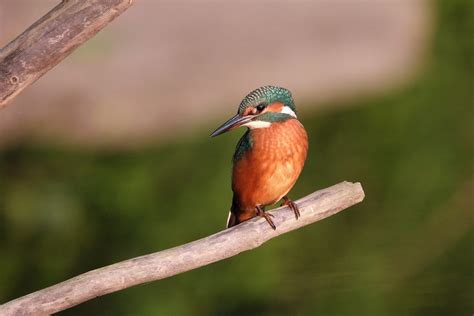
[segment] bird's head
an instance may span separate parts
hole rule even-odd
[[[249,93],[241,102],[238,108],[237,114],[224,123],[211,134],[212,137],[217,136],[235,128],[242,126],[252,129],[269,127],[273,122],[284,121],[289,119],[296,118],[296,111],[293,99],[290,91],[282,87],[270,86],[263,86]]]

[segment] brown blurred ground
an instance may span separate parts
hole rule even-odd
[[[167,138],[171,132],[184,127],[188,129],[232,115],[241,98],[252,89],[265,84],[282,85],[292,90],[299,105],[322,105],[328,101],[377,93],[382,90],[400,84],[410,75],[422,59],[431,28],[431,9],[428,2],[419,0],[323,1],[306,2],[270,1],[232,3],[187,1],[165,2],[148,0],[136,2],[133,7],[22,94],[0,113],[0,146],[23,139],[89,145],[104,145],[116,147],[126,147]],[[41,0],[1,0],[0,5],[0,47],[5,45],[55,5],[59,1]]]

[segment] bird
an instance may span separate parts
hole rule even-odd
[[[276,227],[272,219],[273,215],[265,211],[266,207],[274,204],[283,199],[282,205],[288,205],[293,211],[297,220],[301,216],[298,207],[287,195],[296,182],[302,171],[308,153],[308,136],[305,129],[297,117],[297,112],[291,92],[285,88],[269,85],[253,90],[239,104],[237,114],[218,127],[210,136],[214,137],[239,127],[246,127],[247,131],[243,135],[238,142],[233,156],[232,183],[233,198],[227,222],[227,229],[257,216],[263,217],[275,231]]]

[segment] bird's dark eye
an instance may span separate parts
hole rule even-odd
[[[256,108],[259,112],[261,112],[266,108],[267,104],[263,103],[261,103],[257,105]]]

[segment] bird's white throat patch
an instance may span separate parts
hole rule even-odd
[[[289,115],[295,118],[297,118],[296,113],[288,106],[284,106],[281,111],[280,113],[284,113]]]
[[[251,129],[266,128],[270,126],[271,124],[271,122],[270,122],[255,120],[256,121],[251,121],[247,123],[243,124],[243,126],[245,126]]]

